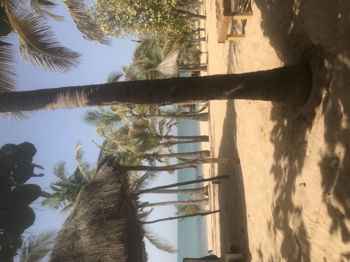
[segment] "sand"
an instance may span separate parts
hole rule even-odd
[[[308,57],[313,73],[313,88],[308,102],[301,108],[259,101],[240,100],[230,101],[210,101],[209,107],[210,119],[207,123],[201,123],[201,134],[210,134],[210,143],[202,147],[210,149],[213,157],[239,158],[241,164],[225,164],[204,166],[204,176],[229,175],[229,179],[210,185],[210,209],[221,209],[220,213],[207,218],[209,249],[219,256],[230,251],[244,252],[247,261],[265,261],[269,262],[284,261],[350,261],[350,80],[350,1],[320,0],[296,1],[288,0],[257,0],[250,5],[255,16],[244,25],[240,21],[231,31],[245,30],[245,38],[240,41],[217,44],[217,30],[218,0],[205,0],[204,11],[207,17],[205,23],[207,42],[201,47],[209,52],[201,58],[208,63],[208,74],[242,73],[267,69],[296,63]]]

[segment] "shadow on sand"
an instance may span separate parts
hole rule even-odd
[[[270,139],[274,146],[274,165],[270,168],[275,180],[275,200],[272,204],[273,216],[272,227],[275,231],[284,234],[280,253],[288,261],[311,261],[309,237],[302,219],[302,209],[294,205],[292,197],[297,187],[296,179],[303,169],[307,146],[306,134],[312,127],[317,107],[322,106],[325,123],[324,139],[327,144],[327,152],[321,152],[323,158],[319,164],[323,190],[323,199],[333,224],[329,229],[330,234],[340,232],[344,243],[350,243],[350,228],[346,225],[345,221],[350,219],[350,155],[349,150],[350,132],[350,36],[349,1],[337,1],[315,0],[304,1],[284,0],[256,0],[256,5],[262,14],[262,26],[264,33],[270,40],[278,55],[285,64],[293,64],[309,58],[314,80],[312,93],[307,104],[302,107],[294,107],[279,105],[273,105],[271,118],[275,123]],[[292,230],[289,222],[292,215],[300,217],[300,223],[297,230]],[[343,255],[344,259],[350,257],[348,253]]]
[[[218,165],[218,174],[230,174],[230,178],[227,182],[225,181],[221,182],[219,189],[219,203],[220,207],[221,243],[225,243],[227,245],[222,247],[222,252],[234,252],[238,251],[244,253],[246,257],[245,261],[251,261],[249,250],[249,243],[247,231],[247,219],[245,198],[241,167],[238,163],[233,165]],[[236,114],[232,100],[227,103],[227,108],[226,117],[224,121],[222,138],[224,138],[221,142],[219,150],[218,157],[238,157],[235,136],[236,138]]]

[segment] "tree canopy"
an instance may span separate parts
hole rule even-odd
[[[181,35],[184,31],[188,31],[190,30],[185,18],[175,11],[178,5],[178,0],[163,0],[161,1],[155,0],[98,0],[93,11],[96,18],[101,24],[104,31],[110,35],[115,37],[119,37],[129,35],[145,36],[160,37],[166,39],[170,39]]]

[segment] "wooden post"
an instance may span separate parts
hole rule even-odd
[[[218,22],[218,43],[224,43],[226,39],[228,30],[232,20],[231,17],[227,16],[220,16]]]
[[[244,38],[244,34],[238,35],[227,35],[228,30],[232,20],[249,19],[253,17],[253,13],[251,12],[230,12],[230,14],[220,16],[218,23],[218,42],[220,43],[224,43],[226,39],[227,40],[240,40]]]

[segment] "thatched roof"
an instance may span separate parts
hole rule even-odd
[[[52,262],[107,262],[111,261],[126,262],[137,262],[145,261],[146,257],[143,239],[143,231],[142,226],[137,217],[135,202],[130,198],[128,193],[127,174],[119,168],[115,161],[109,158],[105,158],[103,162],[99,167],[91,182],[82,189],[75,203],[71,213],[65,222],[56,239],[54,247],[49,261]]]

